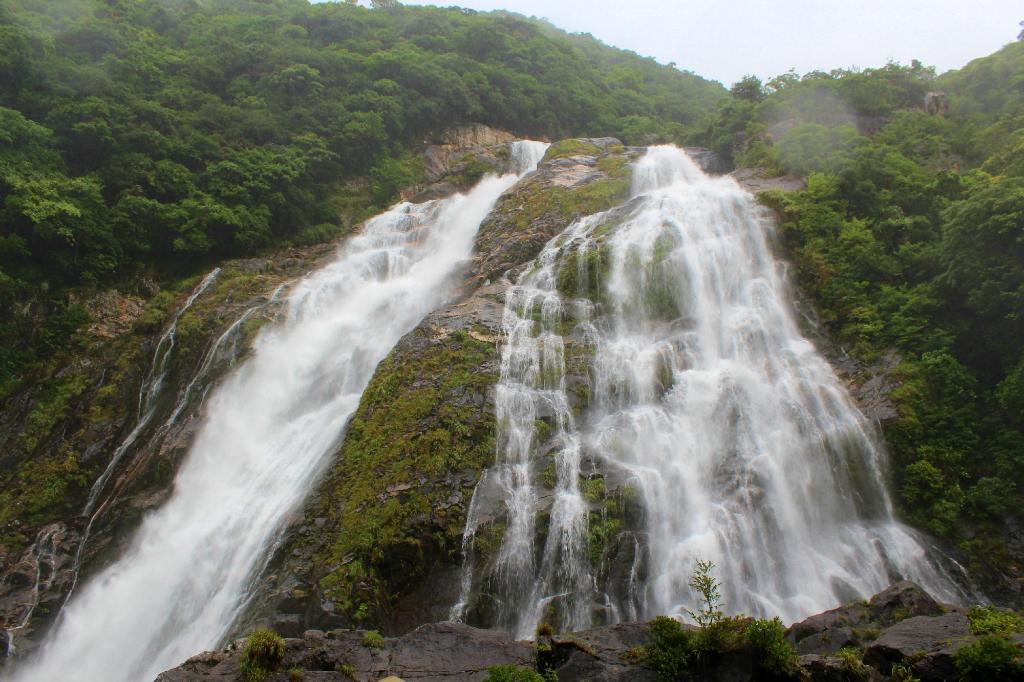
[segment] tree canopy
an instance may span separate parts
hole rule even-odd
[[[188,273],[220,258],[252,253],[274,244],[307,243],[331,237],[393,199],[401,186],[417,179],[413,155],[426,139],[448,127],[475,121],[526,136],[556,138],[580,134],[623,136],[633,142],[686,139],[701,129],[726,91],[720,85],[605,45],[588,36],[566,34],[549,25],[511,14],[400,6],[372,10],[349,3],[310,4],[304,0],[13,0],[0,5],[0,318],[6,331],[3,346],[26,349],[34,342],[33,325],[12,317],[13,302],[36,301],[56,311],[69,287],[92,287],[146,273]],[[0,364],[12,370],[31,356],[12,351]]]

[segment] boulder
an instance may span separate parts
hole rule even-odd
[[[607,682],[632,680],[653,682],[658,679],[654,672],[637,666],[627,652],[644,644],[648,638],[648,627],[646,623],[624,623],[580,632],[571,635],[560,635],[550,638],[551,651],[547,656],[550,664],[555,670],[560,680],[589,680],[593,682]]]
[[[953,656],[958,649],[965,644],[971,634],[969,621],[962,613],[954,612],[936,616],[915,616],[902,621],[889,628],[866,648],[864,659],[865,663],[887,674],[893,665],[910,661],[914,663],[915,672],[924,680],[953,680],[957,677]]]
[[[303,680],[354,680],[366,682],[395,678],[409,682],[478,682],[486,678],[489,668],[500,665],[533,667],[534,649],[530,643],[514,641],[508,633],[480,630],[457,623],[437,623],[423,626],[400,638],[385,638],[382,648],[370,648],[363,643],[363,632],[347,630],[307,633],[303,639],[287,639],[284,660],[270,680],[288,680],[288,670],[297,669],[304,671]],[[236,641],[222,651],[204,653],[190,659],[182,665],[157,676],[157,682],[190,682],[215,679],[239,680],[243,641]]]
[[[880,682],[886,678],[876,670],[869,667],[859,676],[850,670],[848,665],[843,659],[836,657],[827,657],[814,654],[800,656],[799,662],[800,667],[812,682],[850,682],[850,680],[861,680],[865,682]]]
[[[913,616],[925,616],[940,615],[944,613],[943,609],[928,593],[915,583],[908,581],[900,581],[872,597],[869,603],[872,619],[885,624],[895,623]]]

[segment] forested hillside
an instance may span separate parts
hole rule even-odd
[[[869,364],[895,348],[902,359],[896,371],[902,383],[893,395],[899,416],[885,424],[898,498],[905,515],[915,524],[959,544],[982,572],[1021,574],[1013,532],[1024,504],[1024,343],[1024,43],[1017,42],[958,71],[938,77],[919,63],[854,72],[786,74],[765,84],[751,78],[736,84],[710,131],[709,140],[719,153],[741,165],[762,167],[768,175],[786,172],[807,176],[807,189],[790,194],[765,194],[762,200],[780,213],[784,248],[796,266],[796,277],[832,336],[854,357]]]
[[[423,165],[415,151],[432,134],[464,122],[486,123],[524,136],[557,138],[576,134],[617,135],[630,142],[688,139],[703,128],[725,90],[716,83],[514,15],[427,8],[371,10],[343,3],[310,4],[304,0],[108,0],[16,0],[0,5],[0,394],[6,393],[26,366],[61,349],[86,316],[68,297],[69,287],[85,291],[117,280],[128,288],[139,274],[160,278],[193,273],[215,259],[253,253],[267,247],[327,240],[394,199],[399,189],[419,181]]]

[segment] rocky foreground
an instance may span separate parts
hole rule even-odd
[[[510,665],[535,670],[540,650],[546,667],[554,668],[561,682],[577,681],[658,680],[654,672],[644,667],[641,647],[649,642],[648,623],[623,623],[570,634],[542,637],[540,643],[513,640],[508,634],[447,622],[424,625],[402,637],[384,638],[356,630],[308,631],[300,638],[286,639],[285,659],[267,680],[340,680],[375,681],[385,679],[456,682],[485,680],[493,666]],[[821,681],[907,679],[944,681],[962,679],[954,660],[955,653],[981,639],[973,633],[967,609],[938,603],[914,583],[900,582],[867,601],[853,603],[808,618],[787,628],[786,637],[796,650],[804,679]],[[178,682],[213,679],[238,680],[245,640],[237,640],[221,651],[203,653],[158,677],[156,682]],[[745,680],[758,678],[752,653],[743,649],[724,654],[715,667],[699,677],[710,680]],[[1007,636],[1018,649],[1024,649],[1024,634]]]

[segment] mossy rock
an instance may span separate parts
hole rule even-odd
[[[394,604],[436,568],[460,564],[465,510],[480,471],[493,461],[495,422],[486,394],[497,379],[497,348],[463,329],[438,337],[437,330],[424,326],[407,335],[378,368],[357,409],[335,463],[307,512],[307,517],[327,519],[318,533],[302,542],[313,551],[319,587],[341,617],[352,618],[363,603],[369,605],[362,615],[379,624],[386,621]]]

